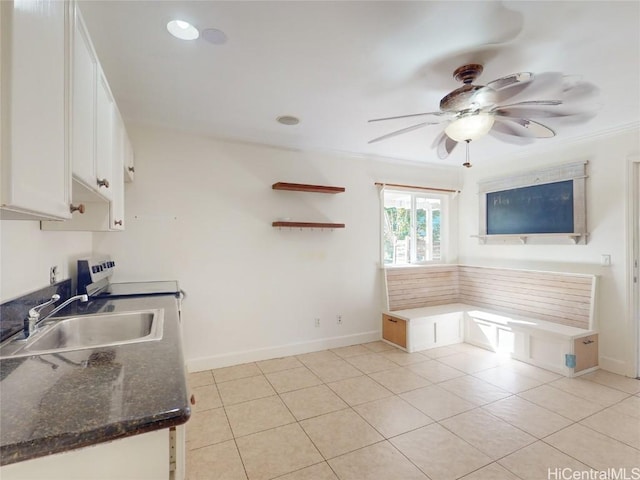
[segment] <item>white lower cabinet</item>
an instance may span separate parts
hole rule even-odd
[[[408,350],[411,352],[455,344],[463,341],[463,326],[462,322],[463,316],[461,312],[456,312],[452,313],[440,314],[434,316],[411,319],[409,323],[409,345]]]
[[[452,312],[407,318],[403,316],[395,317],[391,314],[383,314],[383,339],[411,352],[455,344],[462,342],[464,337],[462,312]]]
[[[514,330],[507,326],[497,324],[479,319],[468,317],[466,320],[465,335],[465,342],[488,349],[495,352],[509,354],[516,359],[523,360],[526,356],[526,349],[527,337],[523,332]]]
[[[553,330],[541,328],[520,328],[489,321],[481,318],[476,318],[467,314],[465,321],[465,342],[496,352],[507,354],[512,358],[567,376],[573,376],[588,372],[598,367],[598,335],[594,333],[570,327],[557,327]]]
[[[160,430],[75,450],[8,465],[0,468],[0,479],[5,480],[105,480],[184,480],[184,425],[176,427],[176,435],[183,445],[174,444],[176,455],[175,470],[171,472],[171,429]]]

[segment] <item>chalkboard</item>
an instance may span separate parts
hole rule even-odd
[[[486,220],[487,234],[523,234],[546,233],[574,233],[574,209],[573,180],[557,182],[486,193],[486,208],[487,216]]]

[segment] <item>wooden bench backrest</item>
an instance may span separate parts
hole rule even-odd
[[[592,329],[596,277],[591,275],[458,265],[439,265],[398,269],[386,269],[386,275],[389,311],[459,302],[579,328]]]
[[[398,310],[454,303],[459,302],[458,275],[458,265],[435,265],[430,266],[392,269],[386,269],[387,303],[389,310]]]

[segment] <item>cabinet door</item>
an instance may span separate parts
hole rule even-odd
[[[0,470],[0,477],[4,480],[58,480],[81,479],[104,480],[125,479],[148,480],[171,480],[169,466],[170,450],[169,429],[163,429],[78,449],[3,466]]]
[[[98,77],[96,95],[96,171],[97,177],[103,183],[107,183],[100,189],[102,194],[110,200],[113,196],[113,185],[115,177],[121,171],[114,171],[113,167],[114,157],[118,152],[114,150],[114,116],[115,104],[107,82],[100,70]]]
[[[96,154],[96,98],[97,64],[89,36],[77,6],[75,10],[75,23],[72,46],[73,56],[72,81],[72,129],[71,133],[72,141],[72,161],[74,177],[92,189],[97,189]]]
[[[69,2],[56,0],[33,0],[26,9],[20,2],[0,1],[0,37],[2,57],[2,75],[0,105],[2,120],[1,147],[1,219],[70,219],[69,209],[71,181],[70,159],[67,146],[68,124],[67,107],[69,55],[68,46],[71,24]]]
[[[135,177],[134,154],[133,148],[128,135],[125,135],[125,153],[124,160],[125,182],[133,182]]]
[[[496,343],[496,328],[494,324],[468,316],[466,319],[466,326],[464,334],[465,336],[464,341],[474,345],[489,349],[495,349]]]
[[[458,313],[451,313],[438,316],[433,323],[434,344],[438,346],[444,346],[462,342],[462,327],[461,329],[462,314]]]
[[[124,230],[124,176],[123,169],[125,153],[125,143],[126,133],[124,124],[117,110],[114,111],[113,132],[113,162],[112,166],[113,172],[113,189],[110,210],[110,219],[109,230]]]

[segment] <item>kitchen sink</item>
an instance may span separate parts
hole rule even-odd
[[[163,331],[163,310],[159,309],[116,313],[86,315],[57,319],[40,326],[37,332],[25,340],[15,340],[7,342],[0,347],[0,358],[22,356],[37,355],[128,344],[158,340],[162,339]]]

